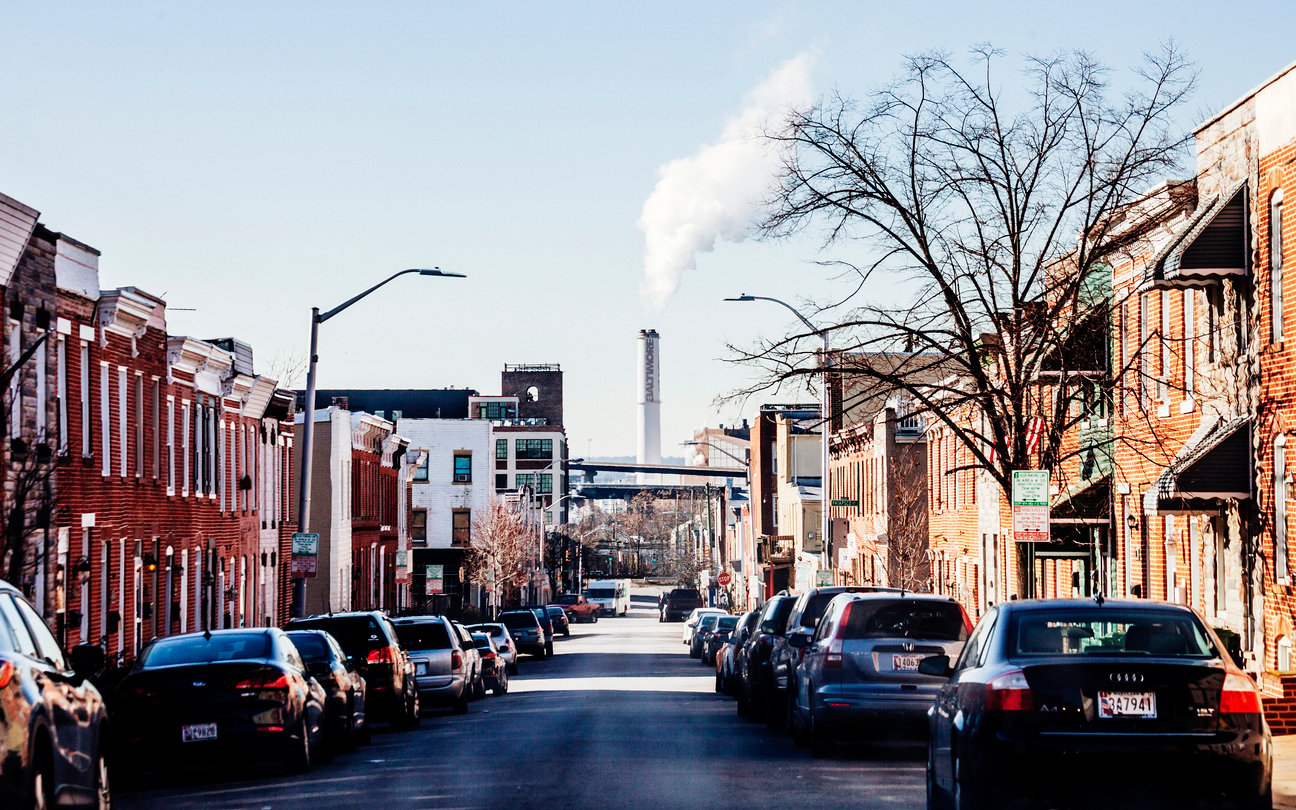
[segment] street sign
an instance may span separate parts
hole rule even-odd
[[[399,550],[395,552],[395,583],[401,585],[409,585],[411,581],[411,569],[409,565],[409,551],[405,550]]]
[[[859,505],[859,501],[855,499],[836,498],[831,500],[831,506],[836,507],[848,507],[857,508]]]
[[[828,569],[818,569],[815,573],[815,583],[816,587],[829,586],[833,585],[833,572]]]
[[[1014,470],[1013,474],[1012,497],[1013,529],[1015,542],[1022,543],[1048,542],[1050,537],[1049,522],[1049,472],[1045,470]]]
[[[319,533],[293,533],[292,538],[292,552],[290,572],[293,578],[310,578],[317,576],[317,564],[319,540]]]
[[[728,572],[720,572],[716,579],[717,583],[721,586],[728,586],[732,581],[732,575]]]
[[[428,595],[443,594],[444,582],[444,565],[427,565],[425,568],[425,593]]]

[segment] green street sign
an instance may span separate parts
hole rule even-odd
[[[859,505],[859,500],[839,498],[831,500],[831,506],[836,507],[852,507],[857,508]]]

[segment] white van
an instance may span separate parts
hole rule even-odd
[[[596,580],[589,583],[584,594],[587,600],[600,606],[600,615],[623,616],[627,615],[630,603],[628,583],[624,580]]]

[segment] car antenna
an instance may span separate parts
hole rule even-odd
[[[203,636],[206,641],[210,641],[212,634],[209,628],[205,628],[204,631]]]

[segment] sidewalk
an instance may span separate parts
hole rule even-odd
[[[1273,736],[1274,764],[1273,784],[1274,790],[1274,809],[1279,810],[1296,810],[1296,735]]]

